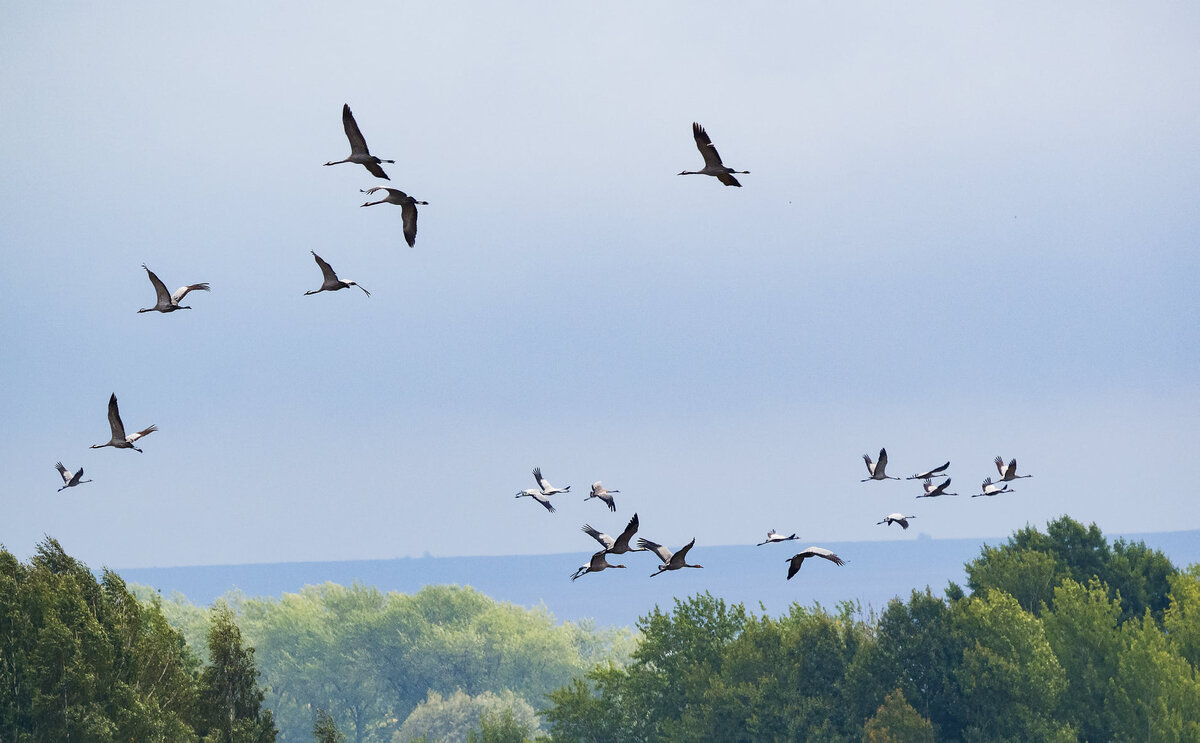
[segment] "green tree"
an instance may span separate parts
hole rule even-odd
[[[497,712],[485,712],[480,720],[480,731],[471,731],[467,738],[467,743],[525,743],[533,739],[533,729],[526,724],[518,721],[510,709],[505,709]]]
[[[22,565],[11,553],[0,548],[0,691],[0,739],[19,741],[96,740],[194,741],[196,737],[192,724],[196,710],[195,658],[176,631],[167,624],[157,604],[140,604],[117,575],[106,569],[99,583],[87,567],[67,554],[57,541],[47,537],[39,546],[29,565]]]
[[[1044,611],[1042,619],[1047,641],[1064,670],[1068,683],[1061,700],[1061,712],[1074,726],[1083,740],[1109,740],[1112,736],[1111,715],[1105,704],[1110,680],[1117,674],[1117,663],[1122,644],[1119,628],[1121,609],[1119,600],[1110,600],[1108,589],[1093,577],[1086,587],[1068,578],[1055,589],[1052,611]]]
[[[863,743],[934,743],[933,724],[919,714],[905,699],[903,693],[899,688],[886,695],[884,702],[864,725],[862,739]]]
[[[965,716],[964,738],[968,740],[1075,740],[1071,726],[1057,722],[1055,715],[1059,699],[1067,684],[1063,670],[1048,643],[1040,620],[1020,607],[1016,600],[1004,592],[993,589],[983,595],[957,602],[952,609],[954,629],[964,646],[962,661],[955,672]]]
[[[1170,603],[1164,617],[1164,625],[1170,641],[1178,653],[1190,663],[1193,668],[1200,672],[1200,564],[1193,564],[1185,572],[1172,576],[1170,580]]]
[[[254,649],[243,644],[240,630],[229,607],[219,603],[213,610],[208,637],[209,663],[201,673],[201,688],[206,699],[205,710],[206,727],[204,740],[223,743],[272,743],[275,739],[276,733],[271,712],[262,707],[264,693],[258,684],[259,675],[254,662]]]
[[[344,743],[345,737],[338,729],[335,722],[330,714],[323,709],[318,709],[313,729],[313,736],[316,743]]]
[[[964,639],[952,630],[951,611],[947,603],[927,590],[913,591],[908,602],[892,600],[875,625],[873,641],[866,643],[855,655],[842,682],[846,691],[847,714],[852,724],[860,725],[884,703],[887,694],[899,688],[908,703],[933,724],[935,731],[947,737],[955,737],[963,726],[960,694],[954,672],[963,657]]]
[[[980,557],[967,564],[968,584],[973,592],[981,593],[994,587],[1011,594],[1025,610],[1039,615],[1043,608],[1053,609],[1053,588],[1065,577],[1084,585],[1094,577],[1108,588],[1110,597],[1121,596],[1122,620],[1140,617],[1145,608],[1150,608],[1156,620],[1161,620],[1169,601],[1169,578],[1178,571],[1161,552],[1147,548],[1143,542],[1130,543],[1119,539],[1110,546],[1095,523],[1087,527],[1065,516],[1048,523],[1045,534],[1030,526],[1018,531],[1001,547],[984,547]]]
[[[552,739],[557,743],[608,743],[612,741],[647,741],[653,739],[649,732],[652,727],[645,700],[635,692],[629,673],[626,669],[609,664],[594,668],[586,674],[586,680],[577,678],[567,685],[548,694],[549,707],[541,711],[552,732]]]
[[[1120,741],[1200,741],[1200,683],[1196,679],[1194,670],[1183,657],[1173,651],[1164,635],[1152,619],[1151,611],[1148,607],[1141,622],[1128,622],[1123,628],[1124,646],[1118,660],[1117,675],[1109,681],[1109,692],[1106,702],[1113,715],[1113,739]]]
[[[459,690],[445,696],[431,689],[425,701],[416,707],[392,737],[393,743],[403,743],[422,736],[445,743],[463,743],[471,732],[478,731],[483,719],[508,714],[528,735],[533,736],[541,731],[536,713],[529,703],[510,691],[499,694],[486,692],[473,697]]]

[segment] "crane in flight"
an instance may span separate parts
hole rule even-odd
[[[143,449],[134,446],[134,442],[158,430],[156,425],[152,425],[142,430],[127,436],[120,415],[117,400],[114,392],[110,397],[108,405],[108,416],[111,432],[111,438],[109,442],[103,444],[91,445],[92,449],[108,447],[131,449],[143,454]]]
[[[342,114],[344,130],[351,147],[351,154],[343,160],[326,162],[324,166],[329,166],[348,162],[361,164],[374,176],[385,179],[391,180],[379,165],[383,163],[394,163],[394,160],[384,160],[372,155],[359,128],[348,104],[344,104]]]
[[[696,145],[702,156],[705,164],[700,171],[682,171],[677,175],[700,174],[714,176],[726,186],[742,187],[733,174],[749,174],[749,171],[737,171],[723,164],[720,156],[705,130],[699,123],[693,122],[693,134]]]
[[[191,306],[181,306],[180,303],[188,293],[195,290],[210,291],[209,283],[200,283],[179,287],[173,294],[168,291],[165,285],[154,272],[149,269],[146,265],[142,264],[143,269],[145,269],[156,293],[156,304],[152,307],[139,309],[138,313],[157,311],[163,313],[167,313],[183,309],[191,309]]]
[[[888,456],[885,448],[881,448],[877,461],[873,462],[868,454],[862,455],[869,473],[869,478],[861,480],[861,482],[866,482],[870,480],[881,480],[890,479],[899,480],[902,478],[886,476],[885,470],[888,460]]]
[[[810,547],[786,560],[789,564],[789,568],[787,578],[789,580],[798,572],[804,560],[811,557],[817,557],[828,560],[839,566],[844,565],[846,561],[842,559],[830,550],[824,548],[813,546]]]
[[[397,189],[382,187],[374,187],[359,191],[369,195],[381,190],[387,191],[387,196],[377,201],[368,201],[360,206],[365,207],[386,203],[402,206],[401,214],[403,233],[405,239],[410,248],[415,246],[415,242],[417,231],[417,212],[416,205],[428,205],[427,201],[419,201]]]

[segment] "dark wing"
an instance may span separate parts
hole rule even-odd
[[[65,484],[70,482],[71,476],[69,472],[63,465],[61,462],[57,462],[55,466],[59,472]]]
[[[71,478],[67,484],[69,486],[77,485],[80,481],[84,473],[82,466]]]
[[[607,566],[605,556],[607,553],[606,549],[597,552],[591,557],[590,566],[595,569],[600,570]]]
[[[172,305],[171,294],[164,284],[154,272],[149,269],[143,263],[142,267],[147,271],[150,280],[156,292],[156,305]]]
[[[827,550],[823,550],[822,552],[815,552],[813,555],[831,561],[836,565],[841,566],[845,564],[845,561],[835,554]]]
[[[537,499],[549,512],[553,513],[556,509],[547,498],[542,497]]]
[[[614,546],[623,544],[628,547],[630,541],[639,528],[639,519],[637,514],[635,513],[628,523],[624,531],[617,538]]]
[[[117,399],[114,392],[110,397],[108,408],[108,415],[113,441],[121,441],[126,438],[118,407]]]
[[[697,146],[707,166],[712,166],[721,167],[722,163],[721,159],[705,130],[700,124],[693,122],[693,135]],[[734,181],[732,185],[741,185]]]
[[[881,448],[876,465],[876,471],[885,471],[888,459],[886,449]]]
[[[740,183],[731,173],[721,173],[716,176],[720,182],[727,186],[732,186],[741,187]]]
[[[681,565],[685,563],[687,552],[691,549],[696,539],[694,538],[678,551],[673,554],[671,559],[671,563],[677,563]]]
[[[950,462],[948,461],[943,465],[938,467],[930,470],[925,474],[931,478],[932,476],[943,472],[950,466]]]
[[[314,257],[322,272],[323,276],[325,282],[334,282],[338,281],[337,275],[329,264],[325,261],[313,251],[310,251]]]
[[[1004,467],[1004,463],[1002,457],[998,455],[995,457],[994,462],[1000,475],[1002,476],[1005,474]]]
[[[789,562],[789,568],[787,578],[789,580],[798,572],[804,560],[808,556],[804,553],[798,553],[791,558]]]
[[[342,114],[343,123],[345,132],[351,146],[352,154],[370,154],[364,138],[348,105],[344,103]],[[382,175],[381,171],[375,175]],[[374,167],[378,168],[378,164]]]
[[[409,247],[414,247],[417,230],[417,209],[414,202],[411,198],[407,198],[402,205],[402,213],[403,231],[404,237]]]
[[[364,167],[373,175],[377,177],[390,180],[389,176],[385,173],[379,164],[374,162],[363,163]]]
[[[1017,464],[1015,458],[1010,461],[1008,467],[1008,472],[1014,475],[1017,471]]]

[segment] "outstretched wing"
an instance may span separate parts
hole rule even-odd
[[[156,292],[156,305],[167,305],[171,304],[171,295],[164,284],[155,273],[143,264],[142,266],[147,272],[150,280]]]
[[[811,546],[799,554],[809,557],[819,557],[830,561],[840,566],[844,564],[844,560],[831,551],[827,549],[814,546]]]
[[[337,276],[331,266],[313,251],[310,251],[321,270],[325,282],[334,282],[338,281]]]
[[[415,247],[415,240],[417,232],[417,220],[418,214],[414,201],[407,197],[402,206],[402,211],[403,233],[407,244],[411,247]]]
[[[881,447],[876,465],[876,470],[881,472],[885,471],[888,460],[887,450]]]
[[[156,425],[152,425],[131,435],[127,439],[128,442],[132,443],[158,430]]]
[[[695,541],[695,537],[692,540],[672,555],[671,562],[682,564],[686,562],[686,556],[689,550],[693,547]]]
[[[599,531],[587,524],[582,526],[582,531],[598,541],[605,549],[611,549],[615,543],[612,537]]]
[[[113,441],[125,440],[125,434],[118,407],[117,399],[114,392],[110,397],[108,408],[108,417]]]
[[[707,166],[722,167],[722,160],[703,127],[698,122],[693,122],[693,134],[697,147],[701,154]],[[732,185],[740,185],[735,180]],[[723,178],[721,182],[725,182]]]
[[[627,548],[630,541],[639,528],[639,519],[637,514],[635,513],[628,523],[624,531],[618,537],[615,544],[624,544]]]
[[[669,550],[662,545],[639,537],[637,544],[638,547],[654,552],[660,558],[664,564],[668,564],[671,560],[672,554]]]
[[[64,466],[61,462],[57,462],[55,466],[59,473],[65,483],[69,483],[71,478],[71,474]]]
[[[798,572],[804,560],[808,555],[802,552],[795,555],[789,560],[789,568],[787,578],[789,580]]]
[[[1001,477],[1003,477],[1005,474],[1004,462],[1001,456],[997,455],[994,460],[995,465]]]
[[[727,172],[724,172],[717,175],[718,180],[726,186],[732,186],[741,187],[740,182],[731,174]]]
[[[373,175],[379,178],[390,180],[390,178],[383,170],[379,164],[372,161],[363,163],[364,167]]]
[[[344,104],[342,114],[343,123],[345,132],[351,146],[352,154],[360,154],[369,155],[369,151],[367,145],[348,104]],[[378,168],[378,164],[374,167]]]
[[[204,282],[191,285],[183,286],[177,289],[175,293],[171,295],[171,300],[173,304],[177,304],[191,291],[197,290],[206,291],[211,291],[208,282]]]

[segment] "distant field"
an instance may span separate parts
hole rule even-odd
[[[609,560],[627,565],[627,569],[587,575],[572,583],[568,577],[591,553],[484,557],[429,557],[380,560],[116,569],[126,581],[152,586],[166,595],[179,591],[195,603],[206,604],[235,587],[250,596],[277,596],[309,585],[330,582],[346,585],[357,582],[385,591],[414,592],[429,584],[468,584],[494,598],[524,606],[543,604],[560,620],[594,619],[600,625],[629,625],[656,605],[672,607],[672,598],[707,591],[730,602],[742,602],[751,610],[782,614],[794,600],[806,605],[817,601],[829,608],[846,599],[859,600],[865,608],[881,609],[889,599],[928,586],[939,595],[949,581],[965,584],[964,563],[978,555],[983,543],[998,544],[1006,539],[917,539],[897,541],[821,543],[849,561],[841,568],[820,560],[807,561],[793,580],[786,580],[786,559],[810,543],[803,540],[768,546],[695,546],[688,559],[706,566],[701,570],[684,570],[649,578],[658,561],[647,553],[626,554]],[[1124,536],[1163,551],[1179,567],[1200,561],[1200,530]]]

